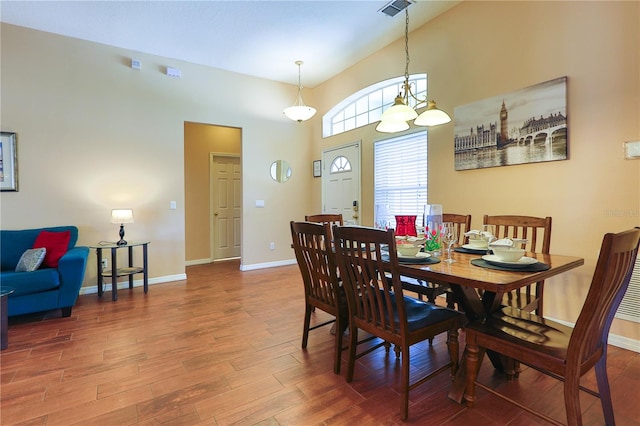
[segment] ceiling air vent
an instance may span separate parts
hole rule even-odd
[[[412,0],[392,0],[380,9],[379,11],[388,16],[392,17],[406,8],[415,2]]]

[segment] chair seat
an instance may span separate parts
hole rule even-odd
[[[525,346],[529,349],[557,358],[565,359],[569,342],[573,328],[564,325],[524,311],[510,307],[504,307],[485,320],[470,323],[465,327],[493,337],[498,337],[504,341],[513,343],[519,347]]]
[[[464,314],[452,309],[435,305],[430,303],[424,302],[408,296],[403,296],[407,317],[408,331],[413,332],[429,326],[455,319],[464,318]],[[394,310],[396,306],[395,295],[392,294]],[[398,323],[397,311],[394,311],[394,320]]]

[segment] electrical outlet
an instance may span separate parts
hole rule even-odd
[[[269,250],[274,250],[275,248],[275,243],[273,242],[271,242],[269,248],[271,249]]]
[[[102,269],[107,269],[108,267],[108,259],[102,259]]]

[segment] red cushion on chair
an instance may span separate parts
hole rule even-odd
[[[67,252],[71,234],[69,230],[60,232],[54,232],[42,230],[39,234],[34,243],[33,248],[46,248],[46,253],[45,258],[42,264],[43,267],[57,268],[60,257],[61,257]]]

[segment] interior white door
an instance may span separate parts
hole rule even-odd
[[[348,145],[323,151],[322,158],[322,193],[323,213],[337,214],[342,213],[344,224],[358,225],[360,222],[360,141]]]
[[[211,238],[212,244],[212,256],[214,260],[241,257],[241,206],[242,200],[241,187],[241,164],[240,157],[211,155],[211,191],[212,209],[211,224],[212,234]]]

